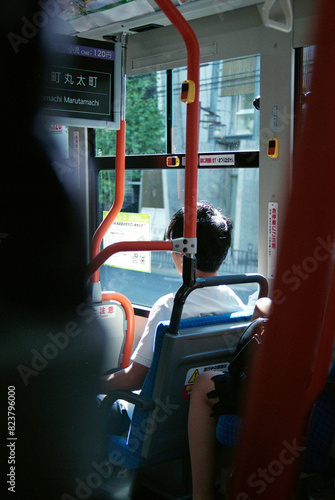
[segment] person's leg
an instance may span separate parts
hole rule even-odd
[[[197,378],[192,389],[190,405],[188,425],[189,443],[191,460],[193,491],[193,500],[210,500],[214,499],[214,492],[216,461],[216,451],[217,447],[216,436],[216,429],[217,419],[214,417],[210,417],[212,406],[219,400],[216,398],[212,399],[208,399],[206,394],[214,389],[214,384],[211,378],[221,372],[203,372]]]
[[[116,400],[113,404],[108,410],[104,409],[103,418],[104,431],[108,434],[122,436],[127,436],[131,420],[123,403],[121,400]],[[104,394],[99,394],[96,398],[97,407],[101,407],[103,401],[106,395]]]

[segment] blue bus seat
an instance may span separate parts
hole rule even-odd
[[[169,321],[160,323],[157,328],[153,360],[143,385],[140,396],[128,391],[115,391],[106,397],[112,402],[116,399],[123,399],[136,403],[129,431],[127,437],[108,435],[108,455],[110,461],[132,471],[144,466],[173,459],[188,454],[187,425],[191,385],[200,371],[215,369],[224,370],[232,358],[240,335],[251,319],[251,312],[243,312],[186,319],[181,320],[177,335],[168,333]]]
[[[216,436],[219,443],[232,448],[236,446],[239,438],[240,430],[242,420],[240,416],[227,414],[228,415],[220,415],[218,419],[216,430]]]
[[[329,373],[327,383],[331,382],[332,389],[323,391],[313,406],[310,415],[305,440],[306,449],[304,454],[301,471],[306,474],[312,474],[326,470],[330,464],[335,458],[335,362]],[[216,431],[216,436],[219,443],[229,447],[236,447],[238,440],[243,419],[236,415],[221,415],[218,420]]]

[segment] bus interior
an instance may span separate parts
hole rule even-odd
[[[127,437],[105,434],[100,428],[94,446],[103,441],[108,458],[94,460],[91,448],[83,468],[62,485],[62,500],[89,498],[98,500],[163,499],[192,499],[187,427],[192,386],[200,372],[227,369],[243,331],[250,324],[257,299],[269,297],[273,306],[256,364],[254,359],[242,416],[221,416],[218,431],[217,498],[245,500],[327,500],[335,497],[334,441],[335,421],[334,387],[329,372],[333,360],[334,235],[333,196],[334,171],[332,164],[335,42],[334,37],[335,8],[331,0],[71,0],[42,2],[17,14],[20,33],[8,28],[6,42],[16,61],[36,38],[42,38],[46,63],[37,121],[39,137],[47,146],[56,180],[74,203],[83,229],[84,278],[88,298],[76,308],[76,315],[103,333],[100,375],[128,367],[154,303],[163,295],[177,292],[171,318],[157,328],[153,361],[141,392],[113,391],[102,401],[100,411],[104,420],[116,400],[125,400],[136,405]],[[196,209],[198,200],[207,200],[233,221],[232,244],[216,278],[196,278]],[[48,342],[31,340],[32,363],[15,353],[15,371],[26,395],[49,370],[46,365],[63,361],[63,343],[75,337],[73,322],[58,321],[69,328],[62,337],[51,335],[56,327],[48,326]],[[182,320],[183,305],[193,290],[223,284],[230,286],[244,304],[244,312]],[[165,233],[172,215],[184,206],[184,237],[168,241]],[[36,498],[57,498],[51,493],[47,478],[36,491]],[[181,277],[174,266],[170,252],[183,253],[183,269]],[[0,228],[0,251],[5,250],[10,230]],[[328,432],[326,439],[313,434],[315,424]],[[90,434],[89,412],[79,425]],[[327,398],[325,410],[318,407],[319,398]],[[6,313],[3,327],[9,329],[10,315]],[[22,491],[27,491],[28,472]],[[59,252],[65,255],[65,241]]]

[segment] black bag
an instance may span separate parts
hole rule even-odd
[[[206,394],[209,399],[218,397],[219,401],[213,407],[213,412],[210,416],[218,416],[222,414],[239,414],[240,410],[240,404],[247,374],[248,362],[251,352],[259,346],[261,342],[261,338],[265,329],[265,325],[268,320],[264,318],[257,318],[244,330],[239,340],[234,358],[229,365],[228,371],[216,376],[212,377],[214,383],[215,389]]]

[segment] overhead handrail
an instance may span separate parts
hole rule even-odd
[[[278,1],[281,6],[285,16],[285,22],[280,22],[270,18],[270,13],[271,9],[277,0],[270,0],[266,0],[262,8],[262,20],[264,25],[268,27],[276,29],[280,31],[288,33],[292,30],[293,22],[293,13],[292,9],[291,0],[278,0]]]

